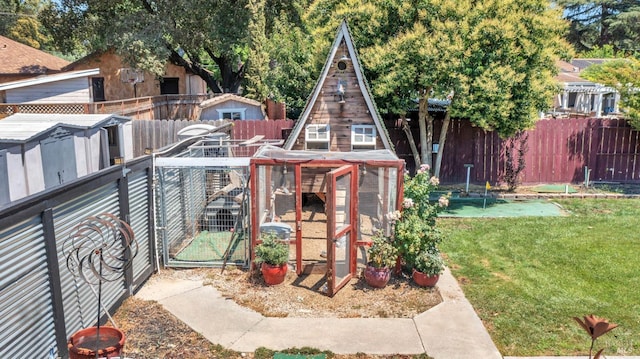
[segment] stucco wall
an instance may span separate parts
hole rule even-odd
[[[135,84],[135,91],[132,83],[122,83],[119,69],[125,68],[129,68],[129,65],[123,64],[120,57],[112,52],[107,52],[100,55],[95,55],[75,64],[73,68],[74,71],[86,69],[100,68],[100,75],[95,77],[104,77],[104,88],[105,100],[109,101],[127,99],[137,97],[156,96],[161,94],[160,81],[152,74],[148,72],[144,72],[144,82]],[[198,77],[186,73],[185,69],[172,64],[167,64],[165,71],[164,77],[173,77],[179,79],[178,86],[180,94],[195,94],[188,91],[200,91],[198,93],[202,93],[206,92],[206,85],[203,80]]]

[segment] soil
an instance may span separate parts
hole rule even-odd
[[[318,290],[324,284],[323,275],[313,274],[298,276],[290,270],[284,283],[276,286],[266,286],[259,272],[227,267],[222,273],[220,268],[206,269],[166,269],[156,274],[149,280],[155,280],[166,276],[202,280],[204,284],[213,286],[224,296],[232,299],[239,304],[271,317],[337,317],[341,318],[368,317],[378,317],[393,318],[412,317],[440,303],[441,298],[437,288],[422,288],[417,286],[407,277],[401,273],[393,277],[385,288],[377,289],[368,286],[361,277],[354,278],[331,299]],[[149,302],[132,297],[125,301],[114,317],[117,325],[127,336],[125,356],[138,359],[155,358],[271,358],[273,353],[265,349],[250,353],[236,353],[212,344],[153,301]],[[343,359],[354,358],[408,358],[414,356],[341,355],[326,354],[330,357]],[[319,353],[311,348],[304,348],[304,352]],[[291,352],[295,353],[301,350],[292,348]]]

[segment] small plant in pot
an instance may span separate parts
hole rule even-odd
[[[378,231],[372,238],[372,245],[367,249],[368,260],[367,265],[364,271],[364,277],[367,284],[373,287],[382,288],[386,286],[390,278],[392,268],[394,267],[398,257],[398,251],[392,242],[391,238],[384,235],[383,231]]]
[[[288,243],[277,238],[275,234],[269,233],[262,233],[261,238],[262,242],[255,247],[255,253],[256,257],[254,261],[256,264],[260,265],[262,275],[267,285],[276,285],[281,283],[284,281],[287,271],[287,264],[289,257],[289,252]]]
[[[444,271],[445,263],[437,249],[433,249],[422,252],[415,257],[413,264],[412,278],[417,285],[425,287],[431,287],[435,286],[439,279],[440,274]]]

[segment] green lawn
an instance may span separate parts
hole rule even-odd
[[[564,217],[548,217],[439,219],[439,226],[448,235],[441,248],[448,258],[448,264],[503,355],[519,356],[587,354],[590,340],[572,317],[593,314],[606,318],[620,326],[596,341],[596,348],[605,348],[604,355],[640,355],[640,200],[631,200],[568,200],[558,201],[570,214]]]

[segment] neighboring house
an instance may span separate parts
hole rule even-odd
[[[132,126],[129,118],[109,114],[91,115],[50,114],[25,114],[19,113],[0,120],[0,205],[10,202],[95,172],[133,157]]]
[[[296,123],[283,148],[289,150],[308,150],[349,152],[350,151],[385,149],[393,151],[393,147],[383,121],[379,115],[363,73],[347,24],[343,21],[338,31],[329,55],[320,76],[300,118]]]
[[[0,84],[0,103],[10,103],[14,104],[33,103],[44,103],[48,104],[61,103],[65,104],[74,103],[87,103],[92,102],[91,78],[100,74],[99,69],[89,69],[89,70],[66,72],[49,75],[45,75],[17,81]]]
[[[559,83],[563,87],[563,91],[558,95],[554,102],[554,108],[553,115],[572,114],[580,114],[588,116],[599,117],[604,115],[615,114],[619,113],[619,95],[614,89],[582,78],[579,74],[587,67],[594,64],[600,64],[607,59],[575,59],[570,62],[560,61],[557,64],[560,71],[556,78]]]
[[[12,82],[44,75],[48,75],[61,72],[63,67],[68,65],[70,62],[39,50],[12,40],[0,35],[0,84],[8,82]]]
[[[233,94],[223,94],[206,100],[199,105],[200,113],[199,120],[223,120],[227,119],[234,120],[261,120],[266,119],[266,114],[263,106],[260,102]]]
[[[122,59],[113,51],[93,53],[63,68],[66,72],[96,68],[100,68],[100,75],[91,77],[92,97],[94,102],[105,101],[112,101],[140,97],[176,94],[207,94],[207,89],[206,83],[199,76],[189,73],[182,67],[167,62],[164,75],[159,78],[152,74],[144,71],[131,68],[123,63]]]

